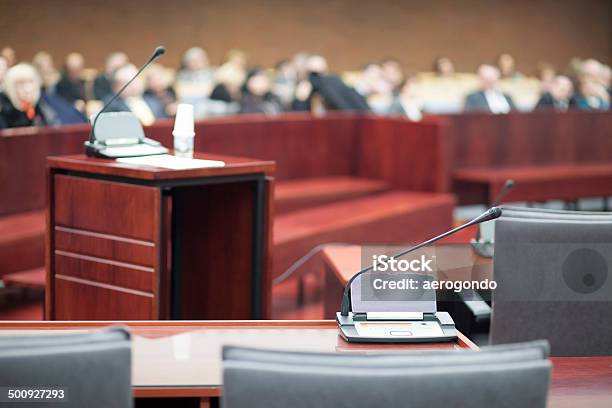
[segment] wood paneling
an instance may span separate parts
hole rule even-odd
[[[110,259],[96,258],[68,252],[60,251],[55,251],[55,274],[83,279],[98,283],[102,283],[112,285],[119,287],[153,294],[153,282],[155,278],[154,268],[150,267],[141,267],[134,265],[123,263]],[[62,319],[58,315],[57,319]]]
[[[50,51],[60,65],[67,52],[82,51],[90,65],[101,67],[107,52],[125,50],[135,62],[144,62],[154,47],[161,43],[169,49],[163,63],[177,67],[181,53],[192,45],[205,46],[214,64],[220,63],[229,49],[238,47],[247,50],[251,64],[269,66],[302,50],[319,53],[328,57],[332,70],[356,69],[367,62],[394,55],[411,68],[428,70],[435,56],[449,55],[461,70],[473,70],[481,61],[492,61],[500,52],[510,52],[516,55],[519,69],[531,74],[537,61],[547,60],[563,68],[573,56],[598,58],[610,62],[612,49],[611,4],[605,0],[516,0],[511,2],[498,0],[438,0],[434,1],[402,0],[381,0],[373,2],[348,0],[311,1],[307,0],[187,0],[172,2],[164,0],[100,1],[59,0],[53,1],[23,0],[4,0],[0,5],[0,35],[3,45],[11,44],[22,58],[30,60],[36,51]]]
[[[151,220],[151,216],[159,205],[160,199],[160,191],[155,188],[69,176],[55,175],[55,223],[59,226],[143,240],[154,241],[156,233],[155,227]]]
[[[153,295],[80,279],[71,277],[60,276],[55,277],[54,305],[55,317],[60,320],[106,320],[155,319]]]
[[[252,278],[253,256],[253,243],[251,238],[260,239],[264,237],[254,237],[253,224],[255,197],[255,187],[252,182],[211,185],[203,187],[186,187],[177,189],[173,202],[175,229],[178,235],[173,242],[174,246],[173,256],[180,258],[180,316],[184,319],[248,319],[251,315],[252,289],[254,282]],[[269,289],[271,282],[265,282],[264,287]]]

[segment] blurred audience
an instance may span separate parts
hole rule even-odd
[[[391,115],[399,115],[404,116],[413,121],[420,121],[423,116],[422,110],[423,112],[424,103],[422,99],[415,90],[415,80],[414,76],[407,77],[399,87],[399,93],[397,93],[387,113]]]
[[[60,79],[60,75],[58,71],[55,67],[53,59],[49,53],[45,52],[39,52],[33,56],[32,64],[36,69],[40,77],[41,77],[42,85],[41,85],[43,93],[50,95],[55,93],[56,89],[56,85]]]
[[[127,56],[122,52],[113,52],[106,58],[104,71],[99,74],[95,79],[93,85],[93,97],[98,100],[103,100],[113,93],[112,90],[112,78],[115,71],[129,62]]]
[[[319,114],[332,110],[352,110],[387,115],[400,115],[412,120],[420,120],[424,114],[450,113],[463,111],[502,114],[516,110],[550,109],[559,112],[575,109],[599,111],[610,109],[612,92],[610,67],[597,60],[573,58],[568,65],[557,70],[552,64],[541,62],[535,68],[536,77],[528,77],[517,71],[514,57],[507,53],[500,54],[495,65],[480,65],[476,73],[456,72],[453,62],[447,55],[436,58],[433,64],[434,75],[424,72],[406,76],[404,66],[395,58],[390,57],[364,65],[361,70],[344,72],[339,75],[330,73],[327,61],[323,56],[301,52],[288,59],[281,60],[273,69],[249,68],[247,54],[239,49],[231,49],[218,67],[211,66],[206,50],[193,46],[182,55],[178,73],[159,64],[152,65],[128,89],[125,95],[113,103],[111,110],[131,110],[147,125],[156,119],[175,116],[178,102],[194,104],[196,118],[242,113],[276,114],[287,111],[303,111]],[[0,50],[0,90],[3,102],[2,126],[39,125],[83,122],[85,118],[81,112],[94,113],[137,72],[124,52],[114,52],[108,55],[103,71],[85,69],[83,56],[78,53],[68,54],[60,74],[49,52],[39,52],[32,58],[32,65],[16,63],[15,51],[9,46]],[[8,85],[8,73],[13,65],[18,66],[19,78]],[[28,91],[32,83],[39,84],[38,95]],[[17,89],[25,102],[16,102]],[[32,66],[35,70],[35,78],[31,74]]]
[[[208,98],[213,90],[214,84],[214,70],[210,67],[208,56],[205,50],[199,47],[192,47],[185,52],[181,61],[181,69],[177,75],[175,87],[179,100],[186,102],[194,102],[201,98]]]
[[[120,97],[114,100],[109,106],[107,110],[110,112],[132,112],[145,125],[152,125],[156,119],[164,118],[167,116],[163,105],[157,98],[145,94],[145,87],[143,79],[138,76],[134,81],[129,84]],[[114,74],[112,80],[112,84],[113,92],[116,93],[130,81],[138,71],[136,67],[130,63],[117,69]],[[109,96],[108,101],[113,97]]]
[[[279,98],[271,92],[271,81],[267,74],[261,69],[256,68],[249,71],[246,78],[242,91],[242,96],[240,102],[240,113],[254,113],[277,114],[283,111],[282,104]]]
[[[576,103],[573,96],[573,82],[566,76],[560,75],[553,78],[548,91],[544,92],[538,101],[535,109],[553,109],[561,112],[566,111]]]
[[[177,106],[177,99],[176,94],[172,86],[173,82],[173,74],[166,68],[159,64],[153,64],[147,68],[145,79],[146,83],[146,89],[143,97],[147,100],[156,100],[152,103],[158,104],[163,108],[164,116],[157,112],[156,117],[164,117],[162,116],[172,117],[176,114]]]
[[[41,80],[36,70],[31,64],[21,63],[10,68],[7,72],[4,79],[4,92],[0,94],[0,128],[7,128],[29,126],[45,126],[59,124],[56,113],[41,98]]]
[[[483,64],[478,68],[477,72],[480,83],[480,90],[467,95],[464,104],[464,110],[468,112],[487,112],[495,114],[501,114],[510,112],[514,108],[514,104],[511,98],[501,90],[499,82],[500,76],[500,72],[497,67],[491,65]]]
[[[84,57],[79,53],[74,52],[67,55],[63,71],[60,78],[55,87],[56,94],[79,107],[81,111],[86,98],[85,93],[85,82],[82,76],[84,68]]]

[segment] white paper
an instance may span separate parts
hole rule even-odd
[[[176,170],[203,168],[216,168],[226,166],[224,161],[183,158],[171,155],[151,155],[153,156],[129,157],[116,159],[117,162],[121,163],[130,164],[145,165]]]

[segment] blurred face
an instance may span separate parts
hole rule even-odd
[[[603,86],[608,89],[611,87],[612,81],[612,71],[611,67],[607,66],[606,66],[602,68],[600,76],[600,81]]]
[[[8,47],[5,47],[0,53],[1,56],[5,58],[7,62],[9,67],[15,65],[16,61],[16,57],[15,52],[12,48]]]
[[[499,58],[499,68],[503,75],[508,75],[513,73],[515,69],[515,61],[513,57],[509,54],[502,54]]]
[[[207,68],[209,64],[208,57],[204,50],[194,50],[189,57],[186,62],[186,68],[191,71],[198,71],[203,70]]]
[[[573,92],[573,85],[570,79],[564,76],[559,76],[554,79],[550,91],[552,96],[557,100],[568,100],[572,96]]]
[[[106,62],[106,72],[109,74],[113,73],[116,70],[122,66],[127,64],[128,60],[127,56],[123,53],[115,53],[110,56]]]
[[[34,104],[38,103],[39,93],[39,85],[35,79],[31,78],[20,78],[15,83],[15,94],[17,98],[20,102],[24,102]]]
[[[453,62],[448,58],[441,58],[438,62],[438,70],[440,75],[445,76],[449,76],[453,75],[455,71]]]
[[[395,88],[397,86],[402,82],[403,78],[403,73],[401,67],[399,63],[395,61],[386,61],[382,66],[383,75],[386,80]]]
[[[148,83],[148,89],[154,92],[161,92],[165,90],[168,86],[168,82],[164,73],[161,69],[155,69],[150,71],[147,77]]]
[[[137,72],[136,66],[131,65],[126,65],[118,70],[115,74],[113,86],[115,92],[119,91]],[[123,93],[124,97],[140,97],[144,92],[144,84],[141,78],[138,77],[127,87]]]
[[[251,93],[258,96],[262,96],[269,92],[270,88],[270,81],[266,74],[261,73],[257,73],[250,78],[247,83],[247,87]]]
[[[328,65],[326,60],[323,56],[315,55],[308,58],[307,65],[308,72],[324,74],[328,72]]]
[[[70,77],[75,78],[79,78],[83,70],[84,65],[84,61],[83,56],[77,53],[69,54],[66,60],[66,71]]]
[[[483,65],[479,67],[478,72],[479,80],[480,78],[481,88],[484,90],[488,90],[495,89],[498,85],[500,75],[499,71],[496,67],[489,65]]]

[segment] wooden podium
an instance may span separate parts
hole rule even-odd
[[[225,167],[181,170],[121,163],[79,155],[48,158],[47,240],[46,250],[47,280],[45,318],[51,320],[257,319],[266,317],[270,300],[270,284],[269,273],[274,162],[196,153],[195,158],[225,161]]]

